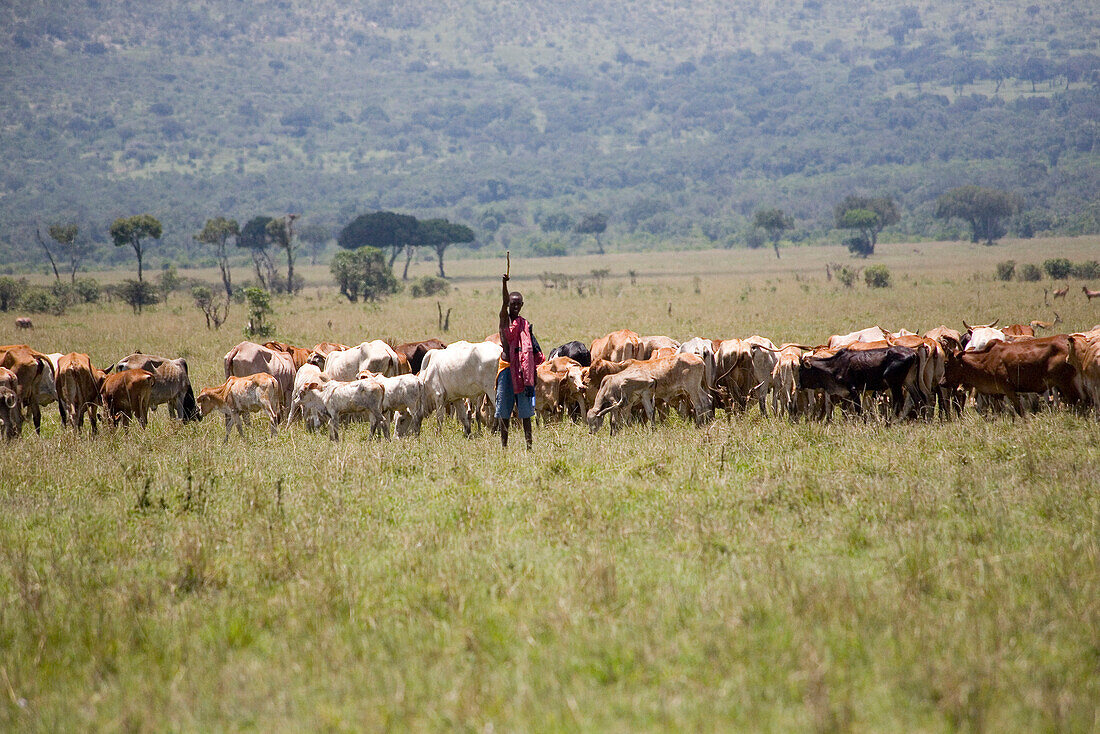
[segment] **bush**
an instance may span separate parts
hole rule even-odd
[[[846,266],[834,267],[834,275],[841,284],[849,288],[853,287],[859,273],[859,269]]]
[[[33,313],[52,313],[58,315],[63,313],[64,309],[55,295],[45,288],[39,287],[27,288],[20,300],[20,305],[23,310]]]
[[[374,301],[400,290],[400,286],[387,263],[382,251],[376,248],[365,246],[356,249],[337,253],[331,262],[330,269],[342,294],[352,302],[357,302],[361,296],[366,301]]]
[[[1014,278],[1016,263],[1013,259],[996,264],[996,278],[1001,281],[1010,281]]]
[[[437,295],[450,293],[450,283],[446,279],[434,276],[425,276],[414,281],[410,288],[410,292],[413,298],[430,297]]]
[[[1043,268],[1050,277],[1057,280],[1067,278],[1073,273],[1074,267],[1073,263],[1065,258],[1056,258],[1046,260],[1043,264]]]
[[[134,313],[140,314],[145,306],[159,303],[156,286],[147,281],[139,281],[132,279],[128,279],[114,288],[119,297],[133,309]]]
[[[73,287],[78,298],[84,303],[97,303],[101,294],[101,290],[97,281],[93,278],[78,278]]]
[[[50,288],[50,292],[55,298],[61,311],[65,310],[77,302],[77,295],[74,286],[70,284],[62,282],[55,282]]]
[[[1029,263],[1020,266],[1018,273],[1019,280],[1027,282],[1038,282],[1041,278],[1041,271],[1039,267],[1034,264]]]
[[[11,277],[0,277],[0,310],[5,312],[14,307],[20,300],[28,285],[27,279],[23,278],[17,280]]]
[[[873,288],[887,288],[891,286],[891,274],[888,268],[883,265],[876,265],[865,268],[864,275],[865,281],[868,287]]]
[[[1093,260],[1075,264],[1072,273],[1075,278],[1089,280],[1094,280],[1100,278],[1100,262]]]
[[[248,304],[248,322],[244,330],[245,335],[250,338],[259,337],[269,337],[274,335],[275,327],[266,322],[268,316],[274,314],[271,302],[271,294],[262,288],[254,287],[245,288],[245,294]]]
[[[568,255],[568,249],[564,244],[552,242],[537,242],[530,247],[533,255],[539,257],[562,257]]]

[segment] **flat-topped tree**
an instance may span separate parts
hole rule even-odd
[[[442,279],[446,277],[443,264],[445,251],[450,245],[469,243],[475,241],[475,235],[472,229],[465,225],[453,223],[446,219],[438,218],[419,221],[420,243],[432,247],[436,252],[438,260],[439,275]]]
[[[418,220],[412,216],[386,211],[379,211],[360,215],[342,229],[337,239],[338,245],[345,249],[354,250],[364,246],[390,251],[389,265],[391,269],[400,251],[410,245],[414,246],[418,244]]]
[[[970,185],[952,189],[937,198],[934,217],[940,219],[958,218],[967,221],[971,229],[971,242],[984,241],[987,246],[1007,233],[1003,221],[1017,212],[1020,206],[1020,198],[1007,191]]]
[[[156,218],[148,214],[142,214],[129,217],[120,217],[113,222],[110,227],[110,234],[116,247],[128,244],[133,248],[138,262],[138,282],[143,283],[143,263],[144,247],[143,240],[151,238],[159,241],[162,234],[162,225]]]
[[[835,225],[838,229],[856,230],[860,235],[847,243],[853,253],[863,257],[874,254],[878,234],[886,227],[898,223],[900,219],[900,211],[892,197],[867,197],[848,194],[834,209]]]

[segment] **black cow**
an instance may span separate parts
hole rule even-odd
[[[922,397],[917,385],[919,358],[915,350],[907,347],[892,346],[887,348],[864,350],[841,349],[831,356],[823,357],[803,356],[799,375],[799,384],[802,389],[822,389],[831,397],[835,396],[850,403],[857,414],[862,413],[861,392],[890,390],[895,416],[900,417],[903,410],[906,392],[918,406]]]
[[[585,343],[578,341],[572,341],[554,348],[546,358],[549,360],[562,356],[570,358],[576,361],[583,367],[587,367],[591,366],[591,354],[589,348]]]

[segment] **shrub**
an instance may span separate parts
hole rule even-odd
[[[868,287],[873,288],[887,288],[891,286],[891,274],[888,268],[883,265],[876,265],[865,268],[864,275],[865,281]]]
[[[101,294],[101,290],[97,281],[93,277],[77,279],[73,287],[78,298],[84,303],[97,303]]]
[[[530,247],[533,255],[539,257],[562,257],[568,255],[568,249],[564,244],[553,242],[537,242]]]
[[[1074,277],[1079,279],[1094,280],[1100,278],[1100,263],[1095,260],[1091,260],[1081,263],[1075,264],[1072,273]]]
[[[434,276],[425,276],[414,281],[410,288],[410,292],[413,298],[430,297],[437,295],[450,293],[450,283],[446,279]]]
[[[331,262],[330,269],[342,294],[352,302],[357,302],[361,296],[366,301],[374,301],[400,290],[400,286],[387,263],[381,250],[367,246],[337,253]]]
[[[834,275],[841,284],[849,288],[853,287],[856,280],[859,274],[860,269],[847,266],[834,267]]]
[[[17,280],[11,277],[0,277],[0,311],[6,312],[15,306],[20,300],[28,285],[27,280],[24,278]]]
[[[996,265],[996,278],[1001,281],[1010,281],[1014,278],[1016,263],[1013,259],[1007,261],[1001,262]]]
[[[273,314],[273,309],[271,305],[271,294],[262,288],[254,287],[245,288],[245,294],[248,304],[248,322],[244,330],[245,335],[250,338],[257,337],[268,337],[274,335],[275,327],[266,322],[267,317]]]
[[[20,305],[23,310],[33,313],[52,313],[60,315],[64,310],[55,295],[45,288],[37,287],[27,288],[20,300]]]
[[[1074,267],[1073,263],[1065,258],[1056,258],[1046,260],[1043,264],[1043,268],[1050,277],[1054,279],[1066,279],[1073,273]]]
[[[153,284],[147,281],[139,281],[132,279],[127,279],[115,288],[117,295],[133,309],[134,313],[140,314],[144,306],[158,304],[157,289]]]
[[[1036,264],[1028,263],[1020,266],[1018,273],[1018,277],[1021,281],[1030,282],[1035,282],[1041,280],[1041,270]]]

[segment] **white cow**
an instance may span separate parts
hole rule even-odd
[[[330,380],[319,367],[311,363],[307,363],[298,369],[295,376],[289,411],[286,423],[288,427],[299,415],[304,419],[308,430],[312,431],[319,427],[327,415],[327,412],[317,410],[319,403],[311,400],[308,408],[301,403],[306,384],[317,383],[322,385]]]
[[[704,366],[705,386],[708,391],[713,390],[715,386],[715,351],[711,340],[698,337],[694,337],[680,345],[677,353],[684,354],[694,354],[702,359]]]
[[[964,351],[983,351],[991,344],[996,341],[1007,341],[1004,332],[997,328],[987,327],[975,327],[971,332],[970,339]]]
[[[309,362],[322,368],[326,376],[332,379],[343,381],[353,381],[359,372],[365,370],[386,376],[393,376],[399,374],[399,359],[395,351],[386,342],[379,340],[373,340],[345,350],[330,352],[327,357],[315,351],[311,354]]]
[[[384,387],[384,395],[382,409],[386,417],[387,423],[394,423],[396,433],[400,437],[411,434],[419,435],[423,414],[423,383],[418,375],[408,374],[387,377],[364,370],[357,374],[357,379],[373,378]]]
[[[754,377],[754,383],[753,390],[757,398],[762,415],[767,416],[766,399],[769,392],[772,388],[772,376],[778,357],[778,351],[775,345],[769,338],[753,335],[744,340],[750,346]]]
[[[499,361],[502,355],[502,347],[491,342],[472,343],[465,341],[458,341],[443,349],[431,350],[425,355],[420,374],[423,384],[423,416],[435,409],[441,427],[446,407],[469,398],[476,406],[484,396],[495,411],[496,381]],[[463,405],[458,405],[459,419],[467,436],[471,435],[471,418],[468,409]]]
[[[886,332],[878,326],[873,326],[857,331],[851,332],[845,335],[834,335],[829,338],[827,345],[830,349],[838,349],[858,342],[863,343],[882,341],[886,339]]]
[[[331,380],[324,383],[312,382],[306,384],[301,397],[302,410],[317,410],[326,413],[328,417],[330,438],[334,441],[339,441],[339,426],[341,418],[351,414],[364,413],[370,417],[372,438],[380,428],[388,440],[390,436],[389,426],[382,411],[384,396],[384,388],[378,380],[370,378],[349,381]]]
[[[44,371],[39,380],[37,394],[37,401],[40,406],[45,406],[57,400],[56,383],[55,379],[58,369],[58,361],[63,353],[52,353],[46,355],[52,367],[52,371]]]

